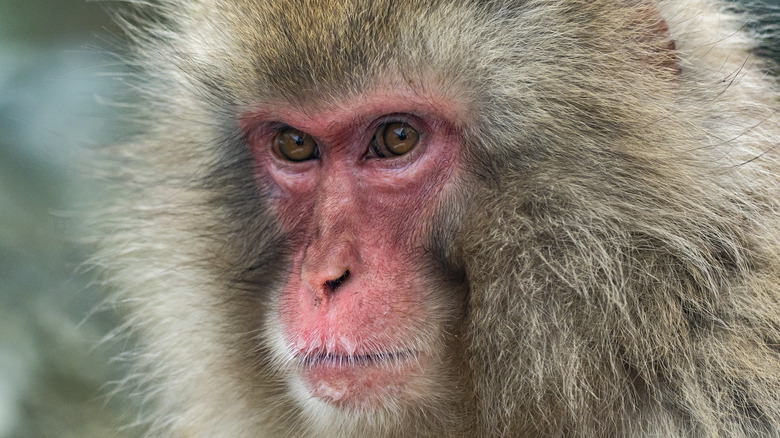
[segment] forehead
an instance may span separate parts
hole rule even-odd
[[[230,37],[234,53],[224,55],[233,58],[233,65],[243,65],[247,79],[252,78],[258,83],[250,85],[256,90],[264,89],[269,93],[284,94],[286,98],[327,94],[342,94],[371,87],[376,80],[387,80],[415,82],[436,69],[436,51],[431,42],[432,33],[438,33],[441,26],[442,15],[452,17],[454,5],[440,1],[417,0],[403,4],[393,1],[341,0],[324,1],[302,0],[259,1],[236,0],[228,2],[215,2],[215,11],[237,31]]]

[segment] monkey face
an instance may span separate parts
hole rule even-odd
[[[279,347],[273,352],[291,368],[290,381],[306,399],[312,397],[337,406],[370,409],[425,393],[444,354],[443,344],[438,341],[445,325],[451,324],[454,316],[425,282],[420,264],[426,259],[422,229],[428,229],[439,202],[455,184],[461,152],[455,132],[456,106],[404,90],[393,93],[368,93],[334,108],[322,107],[307,108],[305,112],[289,107],[260,108],[243,116],[242,122],[255,164],[256,179],[271,195],[270,206],[291,241],[288,270],[271,317],[268,334]]]

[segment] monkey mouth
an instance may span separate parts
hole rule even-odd
[[[416,355],[412,350],[395,352],[385,352],[370,354],[354,354],[324,353],[326,352],[306,355],[300,359],[302,365],[309,368],[316,367],[342,368],[355,367],[389,366],[393,364],[400,363],[413,359]]]
[[[382,352],[367,354],[350,354],[327,352],[319,352],[306,354],[298,359],[301,366],[299,376],[309,396],[336,407],[363,411],[381,407],[393,399],[405,399],[419,376],[424,375],[421,355],[412,350]]]

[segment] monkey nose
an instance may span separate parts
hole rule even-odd
[[[349,282],[356,280],[361,264],[360,256],[353,241],[347,238],[327,238],[315,242],[306,249],[301,269],[301,279],[313,295],[316,303],[332,298],[336,293],[348,286]]]
[[[333,293],[343,284],[349,279],[350,272],[347,268],[340,277],[335,279],[325,280],[323,284],[323,291],[327,293]]]
[[[336,270],[327,270],[321,273],[312,275],[305,279],[315,298],[315,305],[319,305],[323,299],[328,299],[337,292],[350,280],[351,274],[349,269],[345,268]]]

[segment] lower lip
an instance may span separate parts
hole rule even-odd
[[[409,387],[421,374],[420,357],[409,352],[362,356],[325,355],[303,361],[301,372],[301,376],[312,396],[325,402],[344,408],[369,409],[379,407],[391,399],[403,398],[409,391]]]

